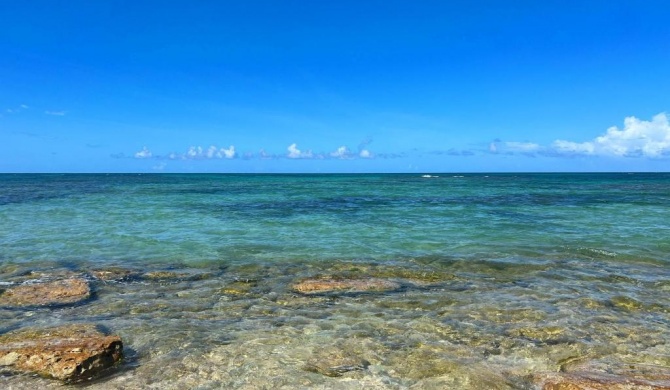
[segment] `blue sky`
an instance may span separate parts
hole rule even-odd
[[[668,171],[670,167],[670,127],[666,113],[670,111],[670,1],[291,1],[37,1],[0,1],[0,172],[410,172],[533,171]]]

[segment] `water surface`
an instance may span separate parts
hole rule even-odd
[[[670,366],[670,174],[437,174],[430,178],[408,175],[0,175],[0,288],[73,274],[87,277],[95,292],[94,300],[72,308],[0,309],[0,332],[26,326],[43,326],[92,321],[123,337],[127,358],[115,374],[94,384],[101,388],[445,388],[529,388],[528,374],[558,370],[570,360],[607,358],[622,362]],[[302,296],[289,288],[297,280],[318,276],[390,278],[403,287],[388,293]],[[51,381],[7,373],[0,381],[10,388],[58,386]],[[312,368],[328,360],[366,362],[333,378]],[[131,271],[133,276],[120,281],[100,281],[92,271],[111,266]],[[147,277],[147,272],[173,272],[162,277]]]

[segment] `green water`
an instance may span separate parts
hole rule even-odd
[[[87,322],[99,323],[125,340],[126,359],[114,374],[95,383],[94,388],[390,388],[532,388],[529,374],[558,370],[567,360],[604,358],[622,362],[670,366],[670,174],[436,174],[428,179],[419,175],[0,175],[0,289],[75,274],[89,279],[96,295],[86,304],[72,307],[19,309],[0,308],[0,332],[22,327]],[[403,288],[387,293],[303,296],[290,289],[300,279],[326,275],[342,277],[384,277],[398,282]],[[0,379],[4,388],[59,387],[52,381],[6,372]],[[141,276],[118,281],[97,281],[91,271],[107,267],[121,267]],[[329,361],[366,363],[332,378],[313,368]],[[176,276],[162,279],[140,277],[151,271],[172,271]]]

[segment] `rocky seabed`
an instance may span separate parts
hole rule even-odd
[[[574,288],[568,301],[568,283],[553,291],[543,289],[542,279],[516,280],[494,270],[488,275],[476,275],[465,269],[448,272],[438,269],[341,262],[326,267],[241,265],[213,270],[179,268],[146,270],[112,267],[81,271],[64,269],[39,271],[8,265],[0,270],[0,311],[6,320],[0,327],[0,388],[57,388],[64,383],[103,388],[207,388],[438,389],[542,389],[547,390],[670,389],[668,306],[621,293],[606,279],[599,294],[584,295]],[[653,287],[667,295],[668,282],[662,280]],[[634,319],[645,317],[643,328]]]

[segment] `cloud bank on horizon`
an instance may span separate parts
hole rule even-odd
[[[236,150],[234,145],[230,145],[229,148],[219,148],[213,145],[205,149],[201,146],[190,146],[186,153],[171,152],[165,155],[156,155],[146,146],[133,154],[134,158],[139,159],[147,159],[190,160],[233,159],[239,158],[246,159],[258,158],[265,159],[324,159],[367,159],[374,158],[376,155],[367,149],[362,149],[357,153],[352,152],[347,146],[340,146],[334,151],[326,153],[316,153],[311,150],[307,150],[303,151],[299,149],[297,143],[293,143],[286,148],[287,152],[284,154],[272,154],[265,151],[265,149],[260,149],[258,153],[246,152],[240,155]],[[123,155],[114,155],[115,158]]]
[[[653,117],[651,121],[646,121],[632,116],[624,118],[624,125],[621,130],[616,126],[609,127],[605,133],[589,141],[579,142],[557,139],[549,145],[542,145],[532,142],[504,141],[497,139],[490,143],[488,152],[495,154],[509,154],[542,155],[556,157],[592,156],[599,157],[628,157],[661,158],[670,156],[670,124],[666,113],[659,113]]]
[[[631,157],[658,157],[670,155],[670,126],[666,113],[659,113],[649,121],[641,120],[633,116],[625,118],[624,126],[621,130],[615,126],[608,128],[605,134],[596,138],[592,141],[579,143],[570,141],[558,140],[552,144],[552,148],[561,153],[593,155],[609,155]]]
[[[454,148],[432,151],[431,154],[458,156],[470,156],[483,152],[488,154],[563,157],[605,157],[648,158],[656,159],[670,156],[670,122],[666,113],[659,113],[649,121],[630,116],[624,119],[624,126],[620,129],[616,126],[609,127],[605,133],[589,141],[580,142],[558,139],[547,145],[524,141],[504,141],[497,139],[490,143],[487,150],[478,149],[458,151]],[[344,145],[330,152],[315,152],[310,149],[300,150],[297,143],[291,143],[283,154],[272,154],[261,148],[258,153],[248,152],[239,154],[233,144],[227,148],[192,146],[184,153],[170,152],[166,154],[156,155],[146,146],[133,154],[135,159],[197,160],[220,159],[251,159],[255,158],[266,159],[333,159],[338,160],[388,158],[400,158],[410,155],[406,151],[373,154],[367,147],[373,140],[367,139],[358,146],[358,151],[354,152]]]

